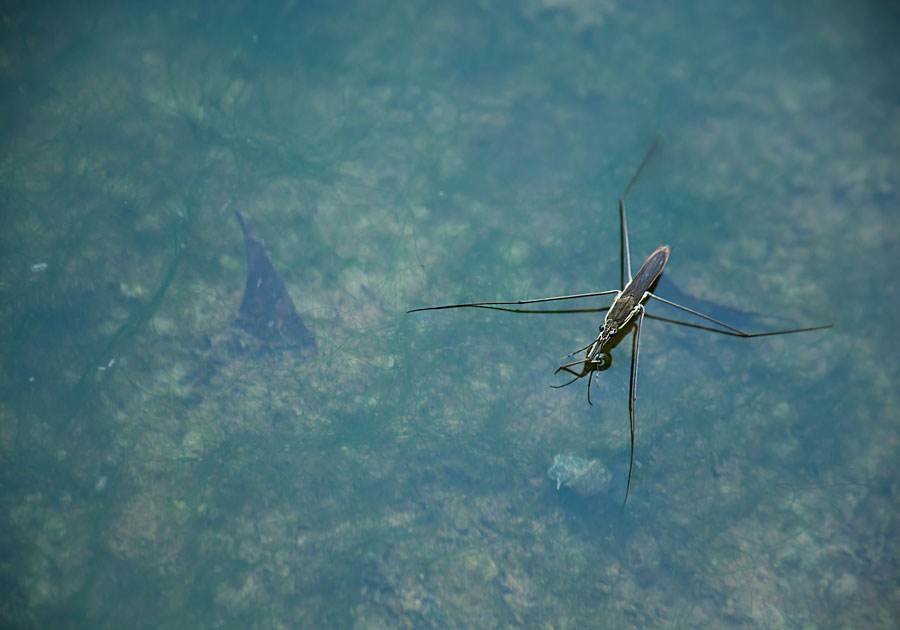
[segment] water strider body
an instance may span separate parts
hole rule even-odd
[[[595,310],[607,312],[597,335],[591,343],[572,354],[585,351],[584,358],[559,366],[555,372],[565,371],[573,375],[573,379],[554,388],[563,387],[588,375],[588,403],[593,372],[607,369],[611,364],[610,350],[628,333],[632,333],[632,350],[629,393],[630,453],[625,503],[629,494],[633,467],[636,420],[636,397],[640,334],[645,316],[650,319],[736,337],[747,338],[789,334],[830,328],[833,324],[759,332],[746,332],[710,316],[656,295],[653,290],[668,261],[671,251],[667,245],[661,245],[648,256],[636,273],[632,275],[630,249],[625,202],[629,192],[658,145],[654,142],[618,200],[620,224],[620,289],[522,300],[470,302],[412,309],[408,313],[423,311],[473,307],[519,312],[537,312],[546,313],[574,311],[529,311],[508,307],[515,306],[610,295],[616,294],[610,307]],[[646,312],[646,302],[656,300],[713,324],[718,328],[653,315]],[[577,366],[581,366],[580,370],[573,370]]]
[[[671,249],[666,245],[662,245],[651,253],[634,276],[619,293],[608,310],[598,336],[587,348],[586,359],[561,366],[557,371],[564,370],[572,372],[568,368],[574,365],[583,364],[582,372],[576,374],[579,378],[587,374],[592,368],[591,366],[603,367],[609,363],[609,355],[606,348],[616,336],[619,331],[624,331],[637,315],[643,316],[645,307],[643,303],[650,297],[649,291],[661,275],[670,255]]]

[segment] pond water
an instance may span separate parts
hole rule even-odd
[[[525,0],[521,2],[197,2],[162,4],[8,3],[2,10],[0,53],[3,225],[0,241],[0,569],[3,627],[810,627],[894,627],[898,617],[898,375],[900,140],[900,11],[880,2],[624,2],[620,0]],[[664,242],[673,250],[659,293],[751,330],[832,323],[832,330],[747,340],[646,320],[641,337],[634,471],[627,505],[623,503],[629,456],[629,341],[614,348],[612,368],[594,375],[591,406],[584,380],[559,390],[555,368],[594,337],[603,313],[523,314],[467,309],[405,314],[409,308],[452,302],[532,298],[619,288],[617,199],[654,138],[660,145],[627,199],[634,265]],[[236,329],[247,266],[237,209],[264,242],[316,350],[275,347]],[[581,462],[604,483],[563,483],[554,462]],[[598,309],[610,300],[595,297],[564,308]],[[678,315],[651,303],[650,313]]]

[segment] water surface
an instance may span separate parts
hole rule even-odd
[[[900,148],[898,13],[882,3],[622,2],[614,0],[432,3],[398,2],[173,3],[170,7],[12,4],[4,8],[0,49],[3,220],[0,248],[0,443],[3,621],[6,627],[694,627],[893,626],[897,616],[897,348]],[[628,343],[620,345],[587,406],[583,383],[552,391],[554,368],[595,333],[600,314],[538,315],[456,311],[404,315],[413,306],[477,299],[523,298],[615,288],[620,265],[615,200],[655,137],[661,146],[628,200],[635,264],[662,242],[673,247],[665,278],[697,303],[756,326],[835,322],[832,331],[746,341],[648,322],[642,335],[636,463],[629,504],[621,508],[628,454]],[[246,214],[267,246],[319,350],[314,356],[235,345],[233,324],[243,289],[244,255],[233,208]],[[555,484],[546,471],[560,453],[599,460],[613,476],[608,491],[586,498]]]

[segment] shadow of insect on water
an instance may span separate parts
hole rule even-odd
[[[315,339],[300,317],[282,279],[275,269],[263,241],[256,236],[239,210],[234,211],[243,233],[247,263],[245,288],[235,325],[273,348],[292,348],[304,353],[313,353],[316,349]]]

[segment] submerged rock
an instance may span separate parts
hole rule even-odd
[[[553,465],[548,469],[548,476],[556,481],[557,490],[564,486],[581,496],[588,497],[596,495],[606,491],[610,487],[611,475],[605,466],[597,459],[589,459],[567,454],[559,454],[554,457]]]

